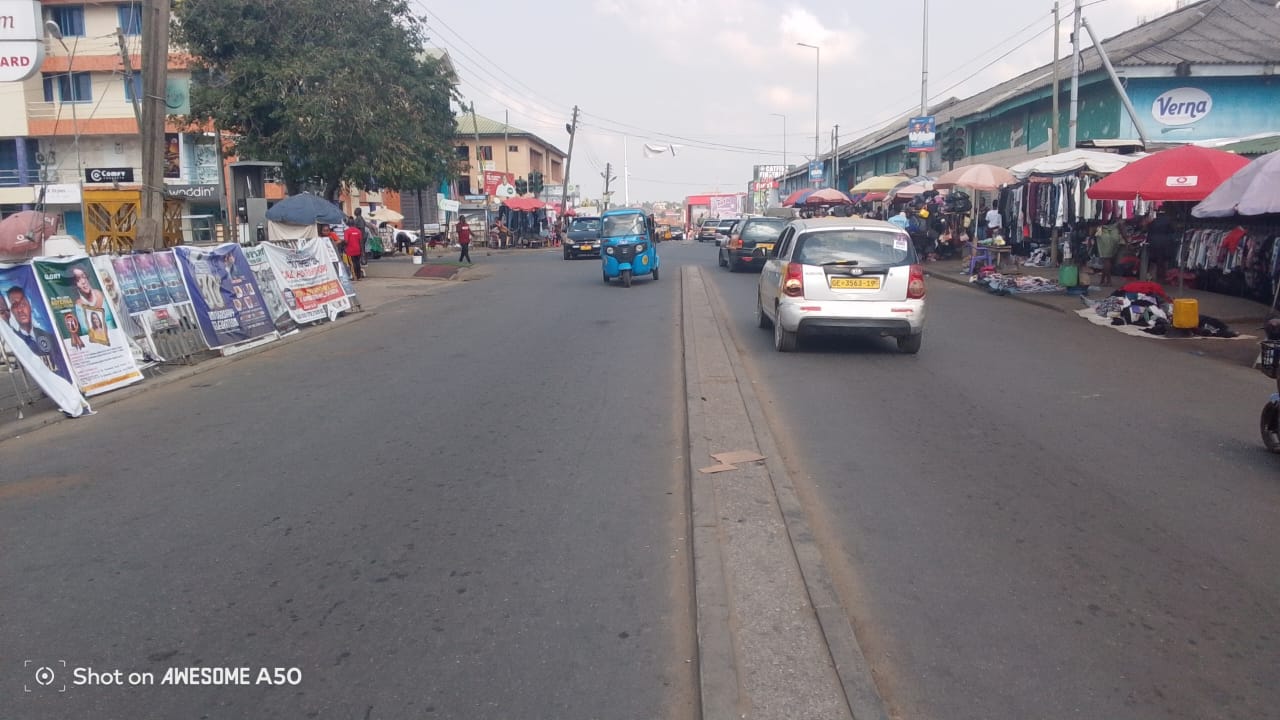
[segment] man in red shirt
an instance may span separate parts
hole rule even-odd
[[[459,262],[465,259],[469,264],[473,264],[469,253],[469,247],[471,240],[471,229],[465,220],[459,220],[456,227],[457,229],[458,242],[461,249]]]
[[[354,274],[353,279],[359,280],[365,277],[361,262],[363,234],[360,228],[356,226],[353,218],[347,218],[347,225],[344,231],[345,253],[349,259]]]

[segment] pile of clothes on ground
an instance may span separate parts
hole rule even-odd
[[[1048,293],[1063,292],[1066,288],[1052,279],[1031,275],[1005,275],[988,268],[984,268],[970,280],[981,286],[987,287],[992,294],[1009,295],[1013,293]]]
[[[1114,291],[1111,296],[1097,302],[1083,299],[1099,317],[1110,319],[1113,326],[1133,325],[1152,335],[1168,335],[1172,329],[1172,301],[1159,283],[1135,281],[1128,283]],[[1188,330],[1192,335],[1204,337],[1234,338],[1240,334],[1216,318],[1200,315],[1198,327]]]

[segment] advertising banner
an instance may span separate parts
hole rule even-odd
[[[908,152],[933,152],[936,148],[936,131],[935,118],[931,116],[912,117],[909,122],[908,133]]]
[[[268,313],[279,333],[287,333],[297,329],[297,323],[292,319],[287,304],[268,258],[266,249],[267,245],[244,247],[245,257],[256,279]]]
[[[127,304],[122,290],[121,283],[114,266],[112,256],[98,255],[91,258],[93,264],[113,312],[123,329],[128,335],[136,340],[142,340],[146,335],[145,330],[137,321]]]
[[[734,216],[741,212],[737,195],[714,195],[709,197],[710,205],[710,213],[721,217]]]
[[[483,184],[485,194],[490,196],[495,195],[498,187],[503,184],[514,185],[514,174],[487,170],[483,174]]]
[[[16,265],[0,265],[0,321],[7,323],[17,336],[47,368],[69,382],[75,383],[61,345],[53,329],[52,315],[45,303],[31,264]]]
[[[271,244],[262,245],[291,316],[298,323],[311,322],[334,316],[338,312],[351,309],[351,303],[339,279],[335,265],[338,259],[329,242],[320,237],[297,241],[292,249]]]
[[[32,264],[75,383],[87,397],[129,385],[144,379],[134,357],[127,334],[118,322],[92,261],[86,256],[74,258],[42,258],[34,260]]]
[[[210,250],[181,246],[173,249],[188,294],[195,309],[202,333],[210,348],[218,349],[271,334],[276,331],[261,296],[261,292],[241,248],[234,243],[225,243]]]

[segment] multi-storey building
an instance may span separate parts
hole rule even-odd
[[[64,232],[90,244],[91,251],[126,250],[132,245],[141,198],[141,147],[135,101],[141,97],[141,2],[42,0],[48,47],[39,75],[0,87],[0,96],[11,111],[0,115],[0,212],[41,205],[52,214],[62,216]],[[164,182],[172,200],[166,203],[165,242],[212,240],[215,226],[222,222],[224,202],[219,175],[222,162],[215,135],[179,127],[171,121],[166,124]],[[181,54],[169,53],[166,95],[170,116],[189,114],[190,73]]]
[[[563,184],[565,154],[556,147],[530,132],[498,121],[464,112],[458,115],[455,148],[460,167],[457,181],[457,194],[461,197],[483,195],[483,172],[487,170],[508,173],[517,177],[526,177],[532,172],[542,172],[544,186]]]

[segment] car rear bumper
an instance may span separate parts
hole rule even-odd
[[[893,337],[902,337],[922,333],[925,319],[925,306],[923,300],[908,300],[900,302],[830,302],[789,299],[779,307],[778,315],[783,329],[805,335],[873,335]]]
[[[741,265],[747,267],[753,267],[757,269],[761,269],[767,259],[763,252],[757,251],[753,248],[751,249],[735,249],[727,251],[728,255],[736,262]]]

